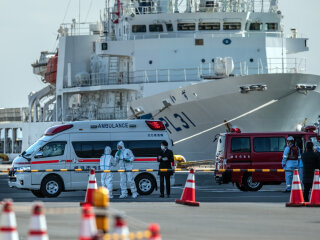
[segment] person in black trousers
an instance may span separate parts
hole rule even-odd
[[[162,141],[161,144],[161,151],[158,156],[157,159],[157,160],[159,163],[159,169],[167,169],[172,169],[172,164],[174,161],[174,156],[172,150],[168,149],[168,142],[166,141]],[[164,196],[164,178],[166,182],[166,189],[167,197],[170,197],[170,178],[172,174],[173,176],[173,171],[162,172],[159,170],[160,182],[160,197],[163,198]]]
[[[310,191],[312,187],[314,174],[315,169],[319,169],[320,165],[320,162],[319,155],[313,151],[313,143],[311,142],[307,142],[306,147],[306,152],[302,154],[303,168],[303,179],[304,191],[303,193],[305,202],[309,202],[309,197]]]

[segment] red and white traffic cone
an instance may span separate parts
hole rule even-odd
[[[2,209],[1,225],[0,230],[0,239],[5,240],[19,240],[18,233],[16,227],[17,227],[15,213],[14,215],[13,208],[13,204],[11,200],[5,200],[3,203],[4,205]]]
[[[290,202],[288,203],[286,203],[286,207],[301,207],[306,205],[304,201],[304,197],[303,196],[299,174],[298,170],[294,170],[294,174],[292,184],[292,186],[290,198]]]
[[[35,203],[33,206],[32,214],[30,222],[29,232],[28,236],[28,240],[47,240],[49,239],[47,233],[47,226],[42,203]]]
[[[93,205],[93,196],[94,192],[98,187],[97,188],[97,183],[95,175],[95,170],[91,168],[90,173],[87,188],[85,199],[85,202],[80,203],[80,205],[82,205],[86,203]]]
[[[180,200],[178,200],[177,198],[176,203],[181,204],[193,206],[200,206],[200,203],[195,201],[195,182],[194,169],[191,169],[189,174]]]
[[[129,230],[126,222],[122,216],[118,215],[115,216],[114,233],[119,235],[122,237],[118,238],[124,240],[129,240]]]
[[[82,207],[82,213],[81,226],[80,231],[79,240],[93,240],[94,238],[97,234],[97,230],[95,218],[92,207],[90,204],[84,204]]]
[[[153,223],[152,222],[149,226],[148,230],[149,230],[151,234],[149,238],[147,239],[150,240],[160,240],[162,239],[160,233],[160,228],[159,224]]]
[[[320,184],[319,169],[315,170],[314,178],[310,201],[311,202],[307,203],[307,207],[320,207]]]

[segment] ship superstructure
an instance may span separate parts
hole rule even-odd
[[[187,87],[197,88],[225,78],[233,78],[235,83],[229,83],[219,89],[227,95],[233,85],[239,91],[237,77],[248,79],[259,89],[270,96],[274,94],[265,84],[260,84],[258,77],[247,78],[247,76],[272,76],[276,74],[296,74],[306,71],[305,59],[289,58],[290,54],[308,51],[307,39],[298,37],[294,28],[291,36],[285,36],[281,21],[283,17],[276,0],[195,0],[180,1],[176,0],[117,0],[113,2],[106,1],[106,8],[102,17],[95,23],[84,23],[74,20],[68,24],[61,24],[59,31],[59,45],[56,53],[42,53],[42,60],[33,65],[35,72],[43,77],[44,81],[50,83],[43,90],[29,95],[29,106],[28,123],[46,126],[58,122],[81,120],[138,118],[142,117],[165,118],[160,114],[165,114],[178,99],[177,95],[168,93],[175,90],[186,100],[199,97],[199,93],[187,91]],[[227,119],[222,111],[218,119]],[[172,133],[172,139],[178,140],[177,136]],[[243,85],[244,92],[249,86]],[[206,95],[211,97],[212,90]],[[150,104],[143,99],[150,99]],[[178,150],[183,154],[183,147]],[[205,107],[197,104],[197,108]],[[231,115],[226,111],[226,116]],[[30,140],[25,145],[30,145]],[[46,71],[42,68],[46,65]]]

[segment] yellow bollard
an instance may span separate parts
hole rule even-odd
[[[109,190],[104,187],[99,187],[94,193],[94,198],[93,202],[95,209],[95,213],[97,229],[103,232],[104,233],[109,233],[109,218],[108,214],[109,200]]]

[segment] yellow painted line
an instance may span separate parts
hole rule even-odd
[[[175,171],[182,171],[182,169],[180,168],[175,168]]]
[[[270,172],[270,169],[262,169],[262,172]]]
[[[47,169],[44,171],[49,172],[53,171],[53,169]]]
[[[38,172],[40,170],[31,170],[31,172]]]
[[[242,170],[238,169],[232,169],[233,172],[240,172]]]
[[[205,172],[210,172],[215,170],[209,169],[204,169],[200,171]]]
[[[217,171],[221,172],[225,172],[227,170],[225,169],[220,169]]]
[[[77,171],[82,171],[82,169],[78,169],[80,168],[76,169],[73,170]]]
[[[59,170],[63,172],[68,171],[68,169],[61,169]]]
[[[147,172],[153,172],[155,170],[153,169],[146,169]]]
[[[23,170],[17,170],[17,172],[21,173],[25,171]]]
[[[109,173],[112,171],[110,170],[105,170],[102,172]]]
[[[283,169],[277,169],[277,172],[285,172],[285,170]]]
[[[117,170],[117,172],[125,172],[125,170]]]
[[[139,169],[133,169],[132,172],[139,172]]]
[[[169,170],[167,169],[160,169],[161,172],[167,172]]]
[[[10,171],[8,170],[1,170],[1,172],[5,172],[6,173]]]
[[[255,169],[249,169],[246,171],[251,172],[255,172]]]

